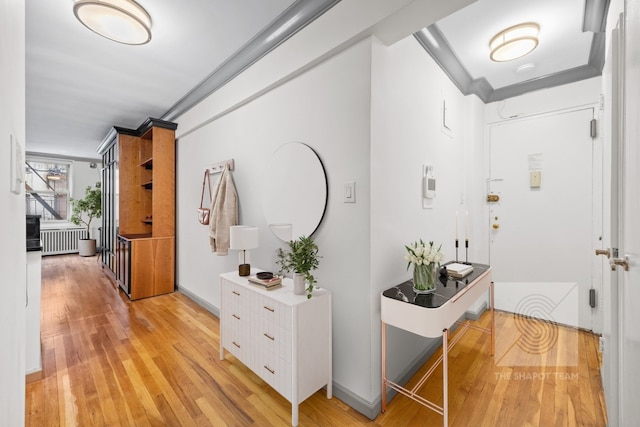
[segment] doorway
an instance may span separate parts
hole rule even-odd
[[[496,284],[495,305],[498,309],[590,330],[594,330],[594,321],[598,307],[590,307],[590,288],[601,286],[601,280],[594,280],[601,272],[594,261],[593,250],[601,235],[601,222],[596,211],[594,202],[600,203],[602,190],[601,168],[594,164],[594,152],[597,142],[591,135],[590,122],[594,119],[595,107],[580,108],[548,113],[494,124],[489,127],[489,193],[499,197],[498,201],[489,203],[489,254]]]

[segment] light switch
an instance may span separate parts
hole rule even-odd
[[[541,186],[541,171],[531,171],[530,174],[530,188],[540,188]]]
[[[344,185],[344,203],[355,203],[355,182],[346,182]]]

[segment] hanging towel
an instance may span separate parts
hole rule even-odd
[[[238,221],[238,212],[237,193],[227,164],[224,169],[217,183],[212,196],[212,202],[210,214],[209,232],[211,251],[216,253],[221,256],[227,256],[230,243],[230,226],[237,225]]]

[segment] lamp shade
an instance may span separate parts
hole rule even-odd
[[[237,226],[230,226],[230,249],[235,250],[244,250],[253,249],[258,247],[259,237],[258,227],[254,226],[237,225]]]
[[[151,18],[144,8],[132,0],[76,0],[74,7],[74,13],[78,20],[89,29],[102,36],[114,41],[125,44],[136,45],[148,43],[151,39]]]

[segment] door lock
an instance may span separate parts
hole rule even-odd
[[[610,262],[612,270],[616,270],[617,265],[618,266],[622,266],[623,267],[625,271],[629,271],[629,260],[628,256],[623,257],[625,258],[614,258],[610,260]]]

